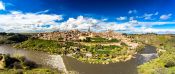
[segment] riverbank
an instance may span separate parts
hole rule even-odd
[[[132,59],[125,62],[110,63],[108,64],[95,64],[85,63],[77,60],[77,59],[65,56],[63,58],[66,66],[68,70],[74,70],[79,72],[79,74],[137,74],[137,63],[136,59]]]
[[[35,68],[29,70],[25,70],[24,68],[24,72],[31,72],[26,74],[32,74],[36,72],[38,74],[46,74],[44,73],[48,74],[64,74],[65,70],[64,62],[63,61],[61,56],[59,55],[53,55],[42,52],[36,51],[31,51],[29,50],[25,51],[27,50],[16,49],[12,47],[10,46],[12,45],[1,45],[0,48],[0,53],[5,54],[10,54],[10,56],[22,56],[26,58],[28,60],[30,60],[37,64],[38,66],[39,67]],[[8,71],[9,70],[9,72],[17,72],[19,70],[11,69],[7,69],[6,71],[6,69],[4,70],[2,71],[4,72],[8,72]],[[43,72],[43,73],[39,73],[39,72]],[[75,73],[71,73],[69,74],[73,74]]]
[[[175,73],[175,58],[174,53],[175,55],[175,49],[174,51],[175,47],[174,45],[175,43],[175,36],[173,35],[164,35],[150,34],[146,34],[144,35],[132,35],[135,40],[148,44],[155,46],[157,49],[155,50],[157,50],[159,55],[158,58],[157,58],[146,63],[143,63],[145,64],[139,66],[138,69],[139,74],[171,74]]]
[[[12,55],[14,56],[7,54],[0,54],[0,73],[3,74],[24,74],[22,73],[27,74],[34,74],[32,73],[39,74],[53,74],[62,73],[57,71],[57,70],[46,68],[40,66],[34,62],[29,60],[22,56],[16,55]]]
[[[13,44],[22,42],[26,40],[30,37],[32,36],[30,35],[26,35],[15,33],[0,33],[0,44]]]
[[[60,42],[52,40],[33,39],[32,39],[28,39],[28,40],[14,46],[17,48],[21,48],[23,49],[30,50],[41,51],[53,54],[65,55],[70,56],[79,60],[83,62],[94,64],[105,64],[120,62],[124,62],[133,58],[133,57],[141,47],[140,47],[133,49],[129,49],[127,45],[125,44],[119,46],[115,45],[101,45],[104,43],[94,43],[93,45],[89,45],[92,44],[87,42],[86,41],[86,45],[84,45],[85,43],[80,42],[71,42],[73,41],[65,42]]]
[[[133,58],[124,62],[121,61],[116,63],[117,62],[113,63],[111,62],[108,64],[93,64],[82,62],[74,58],[69,57],[65,56],[63,58],[66,66],[68,70],[75,70],[79,72],[81,74],[81,73],[84,74],[117,74],[115,73],[120,74],[138,74],[137,70],[137,66],[139,66],[139,65],[149,61],[157,57],[154,57],[154,54],[156,54],[156,48],[153,46],[148,45],[146,46],[145,46],[143,50],[135,55],[135,58]],[[145,56],[141,56],[146,54],[152,56],[152,54],[154,58],[152,58],[148,56],[149,57]]]

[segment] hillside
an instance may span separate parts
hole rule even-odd
[[[106,64],[110,62],[113,62],[126,61],[134,57],[132,56],[137,53],[137,50],[142,44],[134,42],[131,41],[133,41],[132,38],[128,38],[128,37],[119,33],[111,31],[103,32],[81,32],[77,30],[70,30],[72,31],[62,32],[57,32],[43,33],[39,33],[35,35],[30,39],[21,43],[21,44],[16,46],[16,47],[21,48],[31,49],[36,50],[43,51],[55,54],[60,54],[70,56],[75,58],[81,61],[91,63],[101,63]]]
[[[0,44],[8,44],[19,43],[28,39],[28,37],[31,37],[29,35],[25,35],[14,33],[0,33]]]

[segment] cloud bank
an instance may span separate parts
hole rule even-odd
[[[58,23],[56,21],[62,20],[62,16],[60,15],[56,15],[52,14],[54,15],[42,14],[28,13],[24,13],[17,11],[12,11],[8,14],[0,14],[0,17],[4,19],[0,19],[0,27],[1,31],[10,32],[29,32],[33,31],[46,30],[50,30],[54,28],[54,25],[55,27]]]
[[[165,15],[161,15],[160,18],[162,20],[166,20],[170,18],[171,18],[172,14],[163,14]]]
[[[87,31],[89,27],[90,27],[92,31],[100,32],[108,30],[112,30],[121,32],[130,33],[146,33],[150,32],[159,33],[175,33],[175,30],[173,29],[160,29],[152,28],[152,26],[157,25],[175,24],[175,22],[142,22],[135,20],[131,20],[127,22],[122,23],[112,22],[107,22],[103,20],[100,20],[92,18],[87,17],[79,16],[76,18],[70,18],[67,20],[63,22],[57,22],[63,19],[61,15],[50,14],[46,14],[28,13],[24,13],[17,11],[12,11],[11,13],[7,14],[1,14],[0,17],[4,18],[2,19],[0,19],[0,29],[1,31],[10,32],[43,32],[61,30],[63,31],[77,29],[83,31]],[[139,29],[138,27],[139,25]]]
[[[139,11],[135,10],[130,10],[129,9],[128,14],[135,14]]]
[[[5,5],[1,0],[0,3],[0,10],[5,10]]]
[[[127,17],[123,16],[116,18],[116,20],[123,21],[123,20],[127,20]]]
[[[159,25],[175,24],[175,22],[141,22],[136,20],[132,20],[128,22],[123,23],[111,22],[106,22],[102,20],[92,19],[94,18],[89,18],[81,16],[80,16],[75,19],[76,18],[70,18],[66,21],[60,24],[60,28],[58,29],[63,30],[68,30],[77,29],[83,31],[87,31],[89,27],[90,27],[92,31],[96,31],[99,32],[108,30],[112,30],[121,32],[132,33],[145,33],[149,32],[158,33],[175,33],[175,30],[173,29],[160,29],[152,28],[152,26]],[[139,25],[139,29],[138,27]]]

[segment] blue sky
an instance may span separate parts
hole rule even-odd
[[[175,0],[0,0],[0,17],[5,19],[0,19],[0,30],[4,32],[43,32],[59,30],[67,30],[78,29],[84,31],[86,31],[90,26],[93,31],[105,31],[110,29],[113,30],[120,32],[131,33],[145,33],[149,32],[162,33],[175,33],[175,18],[174,20],[175,14]]]

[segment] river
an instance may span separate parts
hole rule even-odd
[[[25,58],[34,62],[37,64],[42,65],[44,67],[48,67],[64,71],[67,71],[64,69],[66,69],[63,61],[61,56],[59,55],[53,55],[43,52],[38,51],[26,50],[18,49],[11,47],[8,45],[1,45],[0,48],[0,53],[4,54],[17,55],[24,56]]]
[[[136,58],[134,58],[128,61],[124,62],[115,63],[107,64],[92,64],[84,63],[80,62],[73,58],[68,57],[64,57],[64,62],[67,68],[67,70],[73,70],[77,71],[81,74],[137,74],[137,66],[157,57],[155,56],[156,50],[156,48],[152,46],[148,45],[149,46],[145,46],[145,48],[140,52],[136,55]],[[148,57],[146,56],[142,56],[145,55],[149,55]]]
[[[65,66],[61,65],[61,68],[64,68],[66,65],[67,70],[70,71],[77,71],[81,74],[137,74],[137,67],[140,63],[141,60],[141,64],[142,63],[146,61],[143,61],[145,56],[141,55],[144,54],[155,54],[156,52],[155,47],[151,46],[147,46],[138,54],[140,55],[136,55],[136,58],[130,60],[125,62],[113,63],[105,65],[101,64],[95,64],[83,63],[73,58],[64,56],[63,57],[64,62]],[[1,45],[0,48],[0,53],[7,54],[16,55],[14,54],[19,54],[26,57],[26,58],[35,62],[38,64],[39,64],[53,68],[59,68],[60,64],[59,55],[51,55],[47,53],[37,51],[21,50],[13,48],[9,46],[3,45]],[[151,59],[153,59],[152,57]]]

